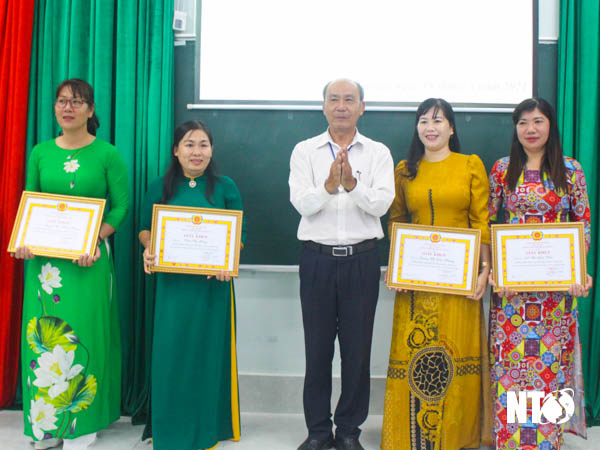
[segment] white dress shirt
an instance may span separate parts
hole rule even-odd
[[[384,235],[380,219],[387,211],[395,197],[394,172],[394,165],[389,149],[383,144],[372,140],[356,132],[348,154],[349,162],[357,182],[355,188],[347,193],[341,186],[336,194],[329,194],[324,185],[329,175],[331,165],[340,148],[327,131],[320,135],[301,142],[296,145],[291,156],[289,181],[290,189],[290,201],[302,217],[299,226],[297,235],[299,240],[310,240],[327,245],[349,245],[373,238],[381,239]]]

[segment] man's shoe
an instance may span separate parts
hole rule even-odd
[[[357,437],[344,437],[336,436],[334,442],[334,446],[336,450],[364,450]]]
[[[333,436],[329,436],[325,438],[312,438],[309,436],[298,448],[298,450],[327,450],[333,448],[334,444]]]

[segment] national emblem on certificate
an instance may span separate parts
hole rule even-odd
[[[222,271],[234,276],[238,276],[243,211],[220,209],[185,207],[155,204],[153,208],[151,239],[151,249],[157,260],[151,270],[157,272],[169,272],[205,275],[214,275]]]
[[[36,255],[68,259],[76,259],[85,254],[90,254],[95,249],[106,203],[105,199],[69,196],[27,191],[23,191],[8,247],[8,252],[15,252],[17,247],[28,247],[32,254]]]
[[[475,292],[479,262],[479,253],[481,234],[480,230],[470,229],[426,226],[401,223],[393,223],[388,266],[387,286],[391,287],[421,291],[452,293],[462,295],[470,295]]]
[[[567,291],[572,284],[585,284],[587,271],[584,243],[584,224],[580,222],[529,224],[513,224],[491,225],[493,273],[497,291],[504,286],[515,291]]]

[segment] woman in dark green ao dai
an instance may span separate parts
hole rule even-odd
[[[167,273],[157,273],[152,364],[152,390],[151,394],[152,428],[155,450],[175,450],[210,449],[216,447],[219,441],[230,439],[239,440],[240,431],[235,335],[235,303],[233,282],[228,274],[223,272],[215,277]],[[150,253],[150,234],[153,203],[183,206],[239,210],[243,209],[240,193],[232,179],[217,175],[213,158],[213,140],[209,129],[199,120],[182,123],[175,131],[170,165],[165,175],[150,184],[144,203],[140,239],[144,247],[144,266],[147,274],[156,257]],[[246,235],[243,226],[242,241]]]

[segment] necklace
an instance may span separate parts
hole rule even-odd
[[[189,179],[188,184],[191,189],[195,188],[198,184],[196,181],[197,178],[202,176],[202,174],[194,176],[188,175],[188,174],[184,172],[183,174],[185,178]]]
[[[197,186],[197,182],[194,180],[198,177],[191,177],[187,175],[183,175],[187,178],[189,178],[189,182],[188,183],[189,187],[193,189],[194,188]]]

